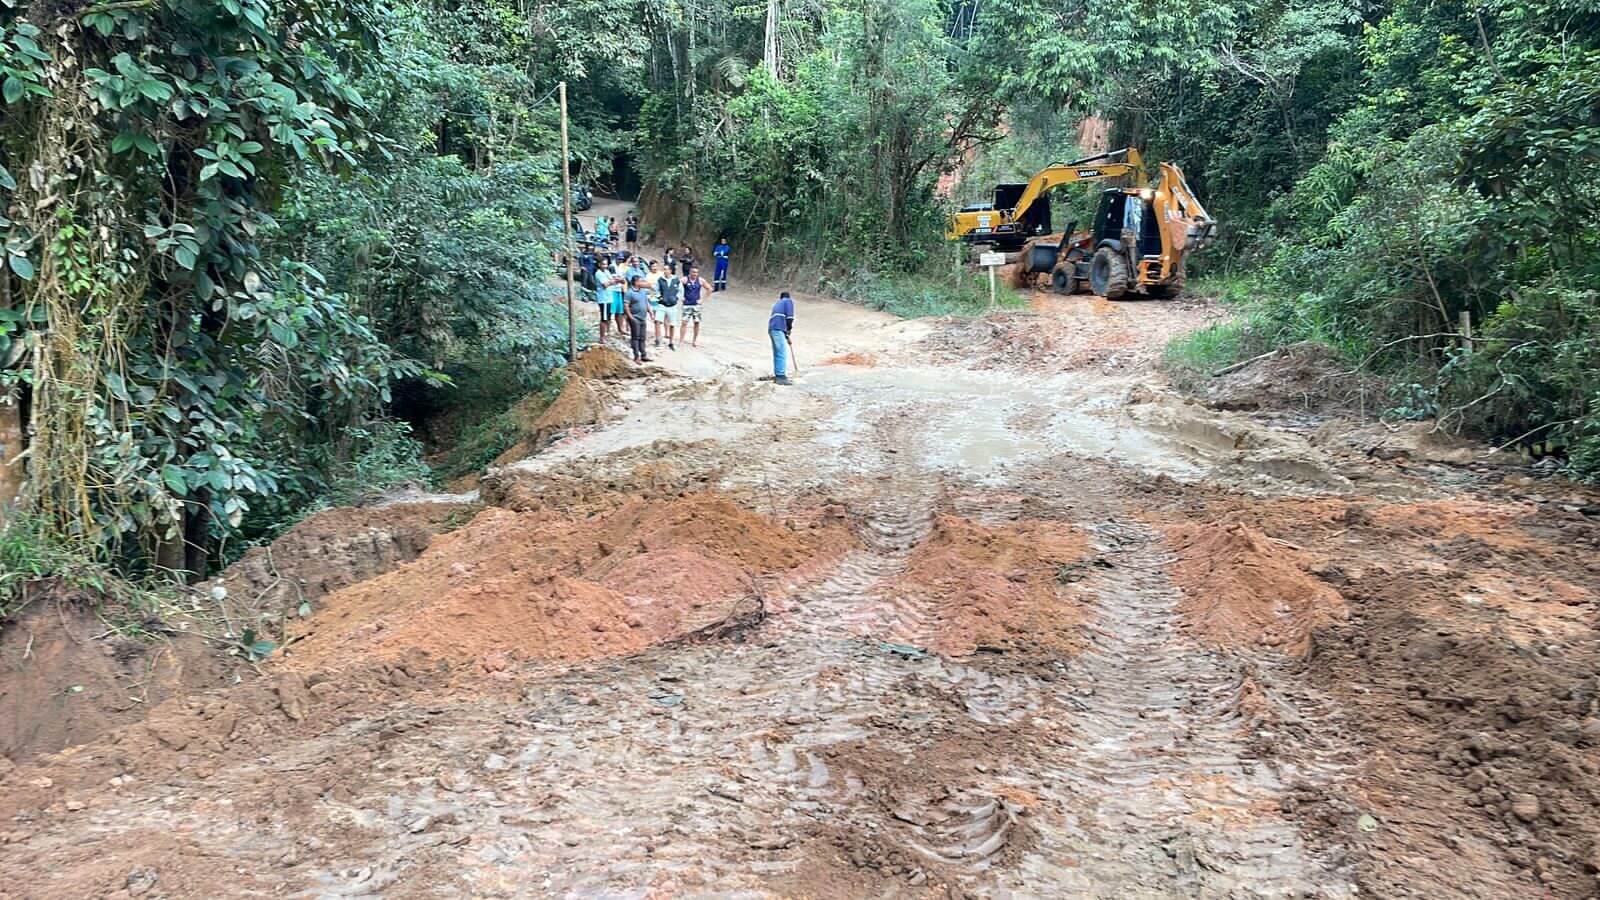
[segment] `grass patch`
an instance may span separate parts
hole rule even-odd
[[[1281,346],[1306,341],[1323,344],[1344,360],[1361,360],[1367,353],[1366,345],[1349,337],[1349,331],[1328,318],[1322,309],[1270,290],[1258,277],[1250,275],[1217,276],[1202,278],[1191,283],[1191,293],[1212,298],[1227,306],[1232,314],[1229,319],[1173,339],[1164,350],[1161,366],[1181,389],[1190,389],[1219,369]]]
[[[87,548],[74,546],[50,536],[37,519],[19,515],[0,530],[0,625],[31,601],[29,586],[48,581],[110,603],[119,609],[118,619],[141,620],[144,614],[164,607],[163,600],[170,600],[170,582],[153,576],[147,580],[135,581],[116,574]]]
[[[824,290],[842,299],[904,318],[981,315],[991,309],[987,276],[970,274],[963,271],[952,279],[913,275],[901,275],[860,272],[842,281],[823,285]],[[994,308],[1014,309],[1026,306],[1027,299],[1005,284],[998,284]]]
[[[1210,325],[1202,329],[1174,339],[1165,348],[1161,364],[1184,388],[1241,358],[1240,348],[1245,339],[1245,323],[1238,321],[1229,321]]]

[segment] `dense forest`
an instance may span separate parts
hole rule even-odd
[[[726,234],[753,265],[844,297],[899,309],[939,311],[971,287],[961,254],[941,237],[950,180],[976,185],[1076,155],[1084,121],[1108,122],[1110,143],[1181,164],[1224,228],[1194,269],[1239,308],[1235,319],[1176,348],[1174,357],[1209,366],[1289,341],[1318,340],[1395,383],[1391,409],[1506,442],[1545,442],[1582,475],[1600,470],[1600,1],[1226,0],[1112,4],[1097,0],[477,0],[117,0],[0,0],[0,464],[0,504],[18,495],[6,547],[64,547],[131,572],[206,572],[315,507],[429,475],[416,428],[454,409],[499,410],[559,378],[566,326],[552,259],[562,240],[557,82],[570,84],[574,178],[604,190],[641,191],[647,226],[667,237]],[[468,433],[494,432],[493,419],[463,424]]]

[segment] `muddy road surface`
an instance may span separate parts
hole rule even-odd
[[[273,569],[347,567],[289,627],[289,645],[231,686],[179,695],[86,744],[17,751],[0,799],[0,895],[23,897],[1582,897],[1596,894],[1597,674],[1594,499],[1473,448],[1326,408],[1248,414],[1213,410],[1174,391],[1154,365],[1167,339],[1218,317],[1204,301],[1110,304],[1092,297],[1038,298],[1035,309],[957,322],[904,322],[813,297],[799,299],[797,385],[765,382],[767,293],[738,288],[709,301],[700,347],[653,350],[659,363],[642,376],[592,354],[537,454],[494,468],[448,527],[434,496],[422,548],[358,566],[366,537],[286,544]]]

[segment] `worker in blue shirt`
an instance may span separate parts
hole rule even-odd
[[[792,344],[792,330],[795,313],[794,301],[786,290],[774,305],[769,318],[768,329],[773,352],[774,379],[777,384],[784,385],[792,384],[788,376],[789,362],[793,351]]]
[[[726,237],[721,237],[717,242],[713,249],[714,265],[713,292],[719,292],[727,290],[728,275],[731,252],[731,247]]]

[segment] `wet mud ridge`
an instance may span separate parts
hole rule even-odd
[[[1062,753],[1040,769],[1041,781],[1065,811],[1058,821],[1041,815],[1036,827],[1051,838],[1023,863],[1027,884],[1055,884],[1087,896],[1099,896],[1108,885],[1122,885],[1121,896],[1350,896],[1350,889],[1305,847],[1294,825],[1277,813],[1286,791],[1273,763],[1257,758],[1249,748],[1252,724],[1240,710],[1245,678],[1237,661],[1201,648],[1179,630],[1179,592],[1163,572],[1170,561],[1155,534],[1140,526],[1107,521],[1093,528],[1105,563],[1092,578],[1098,611],[1089,628],[1090,647],[1071,662],[1054,698],[1070,721]]]

